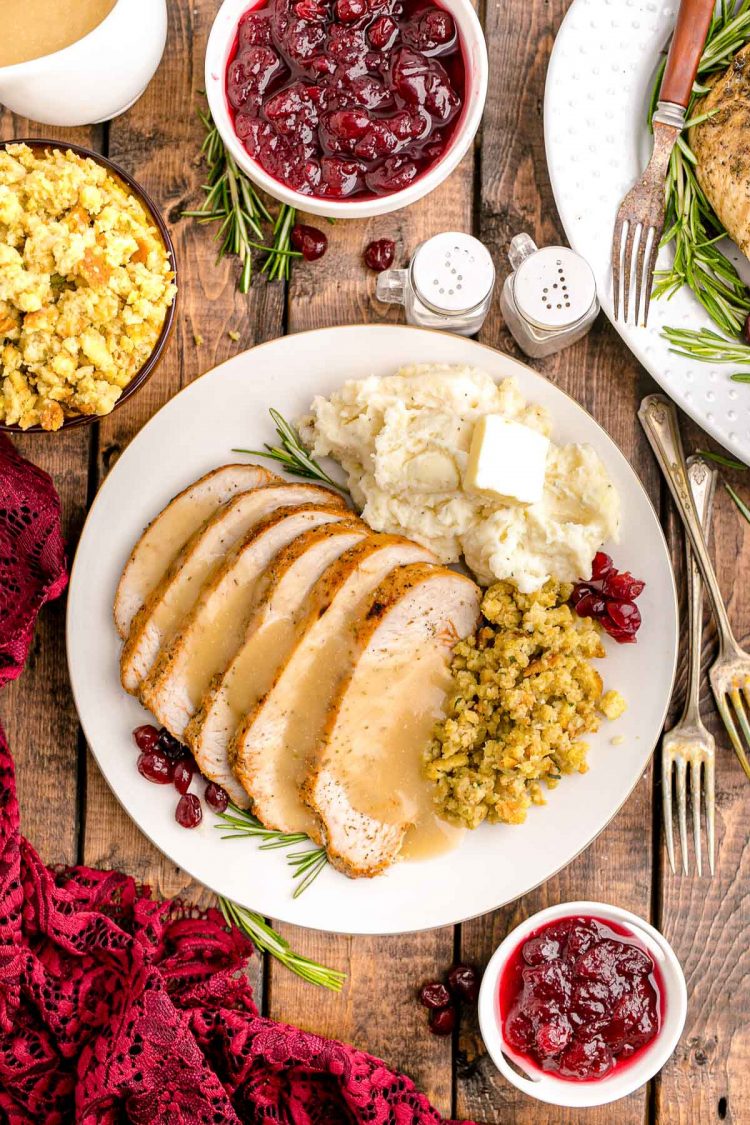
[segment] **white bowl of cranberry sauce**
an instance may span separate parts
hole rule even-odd
[[[483,113],[488,77],[487,51],[481,27],[469,0],[255,0],[224,0],[212,28],[206,54],[206,87],[211,113],[227,148],[239,166],[255,184],[280,201],[312,213],[335,218],[361,218],[389,212],[415,202],[446,180],[471,145]]]
[[[496,1066],[511,1084],[534,1099],[558,1106],[587,1107],[607,1104],[626,1096],[650,1080],[672,1055],[683,1030],[687,1009],[686,982],[676,955],[662,934],[638,916],[620,908],[597,902],[574,902],[552,907],[533,915],[509,933],[490,960],[482,982],[479,1000],[479,1021],[484,1042]]]

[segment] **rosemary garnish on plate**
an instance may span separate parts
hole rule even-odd
[[[219,906],[227,924],[234,925],[249,937],[259,951],[269,954],[305,981],[336,992],[340,991],[347,976],[340,971],[327,968],[312,960],[296,953],[291,949],[288,942],[269,925],[261,915],[240,906],[223,897],[219,897]]]
[[[674,243],[674,261],[669,269],[657,272],[653,297],[670,296],[684,285],[688,286],[726,339],[703,329],[694,331],[665,329],[664,334],[674,343],[673,336],[680,335],[678,353],[703,361],[750,363],[750,347],[740,355],[720,356],[719,352],[742,347],[734,342],[741,334],[750,310],[750,291],[716,243],[728,235],[699,184],[695,172],[697,160],[688,143],[687,128],[707,118],[705,114],[695,115],[696,104],[708,91],[707,79],[725,69],[735,54],[750,41],[750,0],[721,0],[714,13],[687,113],[688,122],[672,153],[666,184],[666,217],[662,245]],[[649,123],[656,107],[666,60],[662,60],[656,75],[649,108]],[[714,338],[707,347],[706,335]]]
[[[310,452],[304,444],[297,429],[283,418],[279,412],[272,408],[268,410],[274,422],[279,442],[278,446],[265,443],[264,450],[253,450],[234,448],[232,452],[270,459],[278,463],[290,474],[307,479],[321,482],[347,496],[347,489],[332,479],[317,461],[312,458]]]
[[[299,845],[310,845],[313,841],[304,833],[285,833],[265,827],[251,812],[241,809],[230,803],[228,810],[218,816],[216,825],[222,832],[222,839],[253,838],[263,840],[259,850],[269,850],[295,848]],[[288,853],[287,860],[293,870],[292,879],[299,880],[292,897],[296,899],[312,884],[329,861],[324,847],[311,846]]]
[[[183,212],[184,216],[198,219],[202,223],[220,223],[216,238],[219,243],[219,260],[230,254],[238,255],[241,263],[239,288],[242,293],[248,292],[256,259],[260,255],[260,271],[271,280],[288,280],[292,261],[301,255],[291,247],[291,231],[295,221],[295,209],[283,203],[274,219],[252,183],[237,166],[227,149],[208,111],[199,111],[199,117],[207,132],[200,152],[207,166],[207,182],[202,186],[206,196],[201,209]],[[270,244],[265,239],[264,228],[270,227]]]

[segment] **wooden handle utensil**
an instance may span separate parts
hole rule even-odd
[[[714,0],[681,0],[679,11],[666,65],[660,93],[660,100],[686,107],[688,103],[714,10]]]

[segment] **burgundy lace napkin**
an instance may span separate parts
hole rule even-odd
[[[260,1017],[242,969],[253,947],[238,931],[228,931],[218,911],[196,912],[180,902],[156,902],[128,876],[81,867],[49,870],[20,833],[13,760],[0,729],[0,1114],[13,1125],[123,1123],[178,1125],[226,1125],[251,1122],[326,1125],[366,1122],[381,1125],[438,1125],[443,1120],[408,1080],[363,1051]],[[18,456],[8,440],[0,434],[0,685],[21,674],[41,605],[62,593],[67,581],[58,497],[49,476]]]

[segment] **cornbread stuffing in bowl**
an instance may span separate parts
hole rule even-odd
[[[173,249],[165,226],[148,199],[126,175],[107,162],[73,146],[57,147],[49,142],[7,143],[0,151],[0,424],[5,428],[56,430],[110,413],[116,404],[142,384],[156,365],[171,328],[176,293]]]
[[[572,587],[549,579],[541,589],[525,595],[510,581],[500,581],[486,591],[482,605],[483,619],[476,634],[460,642],[454,650],[452,668],[454,681],[444,720],[437,726],[434,739],[426,752],[426,774],[436,784],[435,799],[440,814],[453,823],[475,829],[482,821],[522,824],[531,804],[544,804],[542,782],[552,789],[565,773],[586,772],[587,746],[583,736],[598,730],[602,715],[614,719],[625,711],[625,700],[616,690],[603,693],[602,677],[589,661],[606,655],[597,626],[590,618],[578,618],[567,603]]]

